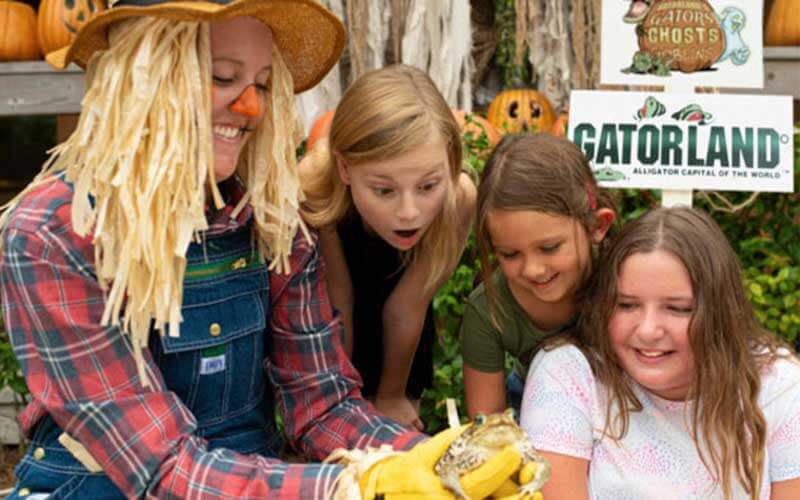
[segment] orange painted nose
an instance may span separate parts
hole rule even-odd
[[[257,117],[260,113],[260,104],[256,89],[254,85],[249,85],[237,98],[230,106],[230,110],[248,117]]]

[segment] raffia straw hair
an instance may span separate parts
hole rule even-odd
[[[140,17],[118,22],[109,31],[110,49],[96,53],[87,66],[87,88],[77,129],[66,141],[54,148],[42,171],[26,189],[6,206],[7,210],[0,218],[0,225],[4,230],[11,208],[32,189],[53,179],[61,171],[74,186],[71,223],[79,236],[93,235],[97,280],[107,295],[101,324],[120,325],[130,336],[142,383],[148,386],[142,355],[152,324],[159,332],[179,335],[186,252],[191,241],[199,240],[207,225],[205,211],[207,191],[218,208],[224,203],[214,181],[211,127],[211,60],[209,24]],[[272,259],[270,267],[287,272],[292,239],[302,222],[297,211],[300,194],[293,153],[297,127],[291,100],[293,94],[291,78],[277,51],[273,50],[273,90],[265,118],[243,151],[237,170],[249,189],[245,199],[253,205],[260,257]],[[286,132],[273,138],[276,120]]]

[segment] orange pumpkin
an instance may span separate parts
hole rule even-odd
[[[765,44],[772,46],[795,46],[800,45],[800,16],[798,12],[800,9],[800,0],[775,0],[771,8],[767,21],[765,36]]]
[[[533,89],[512,89],[500,92],[492,101],[488,110],[488,121],[500,131],[514,133],[524,131],[534,132],[551,130],[555,118],[552,106],[545,95]]]
[[[551,130],[552,134],[561,137],[566,137],[568,132],[568,123],[569,115],[568,110],[559,114],[555,121]]]
[[[484,118],[474,113],[471,113],[471,122],[468,123],[466,119],[467,112],[460,110],[451,110],[463,133],[472,132],[474,137],[478,137],[485,131],[490,145],[496,145],[501,138],[501,135],[495,127]]]
[[[14,61],[40,59],[41,54],[36,37],[36,13],[31,6],[21,2],[1,0],[0,5],[0,61]]]
[[[74,39],[76,33],[89,19],[105,8],[104,0],[42,0],[39,8],[38,25],[38,41],[44,55],[69,45]]]
[[[334,109],[326,112],[315,121],[310,130],[306,143],[306,150],[310,151],[316,141],[329,135],[334,114]]]

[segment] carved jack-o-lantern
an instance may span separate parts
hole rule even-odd
[[[512,133],[524,131],[550,131],[554,120],[554,114],[551,104],[545,95],[532,89],[513,89],[503,91],[496,96],[491,103],[488,110],[488,121],[500,131]]]
[[[38,41],[43,53],[47,54],[72,43],[79,28],[100,11],[105,10],[105,0],[42,0],[39,8],[38,23]]]

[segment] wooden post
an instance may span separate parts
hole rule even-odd
[[[681,205],[691,207],[693,202],[693,190],[662,189],[662,193],[661,206],[666,207]],[[695,89],[694,85],[689,83],[683,82],[681,83],[673,82],[665,87],[665,92],[678,93],[694,93]]]

